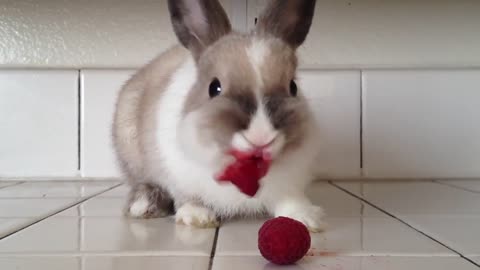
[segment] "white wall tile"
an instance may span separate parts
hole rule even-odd
[[[304,68],[338,68],[415,67],[444,67],[448,66],[461,67],[480,66],[480,35],[477,34],[480,23],[480,1],[462,0],[458,1],[442,0],[407,1],[357,0],[339,1],[333,0],[317,1],[315,15],[309,35],[305,44],[300,49],[301,63]],[[255,16],[262,11],[268,0],[248,0],[248,24],[253,26]]]
[[[466,0],[385,1],[377,0],[351,0],[347,1],[326,0],[318,1],[312,29],[305,45],[301,50],[302,66],[311,68],[393,66],[480,66],[480,37],[477,33],[480,22],[480,1]],[[82,1],[70,0],[59,1],[51,0],[36,1],[32,0],[14,1],[2,1],[0,8],[0,65],[12,67],[107,67],[136,67],[148,61],[162,50],[176,42],[167,11],[166,1],[154,0],[131,1],[125,0]],[[242,29],[247,16],[242,14],[247,6],[246,0],[221,0],[234,25]],[[248,0],[248,21],[251,26],[255,16],[263,5],[255,3],[267,0]]]
[[[318,173],[323,177],[345,178],[356,177],[360,176],[360,72],[356,71],[301,71],[299,74],[299,82],[306,96],[317,119],[321,133],[318,143],[322,153],[321,157],[318,161]]]
[[[119,91],[127,79],[133,74],[134,70],[84,70],[81,72],[82,98],[82,121],[81,144],[81,174],[85,177],[116,177],[120,176],[113,148],[111,137],[111,128],[114,112],[116,99]]]
[[[53,176],[68,177],[77,175],[78,151],[77,129],[78,123],[78,71],[55,71],[1,70],[0,75],[0,168],[0,177]]]
[[[480,177],[480,127],[479,123],[480,109],[480,70],[398,70],[396,71],[367,71],[363,73],[364,125],[364,168],[367,177],[423,177],[427,178],[440,177]]]
[[[163,0],[144,0],[140,1],[120,0],[84,1],[71,0],[14,1],[1,1],[0,12],[0,65],[11,67],[73,67],[77,68],[102,67],[112,68],[117,67],[137,67],[149,61],[163,50],[177,43],[168,12],[167,1]],[[220,0],[235,27],[244,30],[246,22],[246,0]]]

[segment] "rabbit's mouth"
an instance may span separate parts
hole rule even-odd
[[[258,134],[241,131],[234,134],[232,139],[231,146],[231,151],[235,151],[238,153],[242,153],[246,156],[257,156],[267,158],[271,161],[279,154],[282,149],[284,145],[285,140],[283,134],[277,132],[273,132],[266,134],[262,136],[248,136],[251,134],[258,135]]]

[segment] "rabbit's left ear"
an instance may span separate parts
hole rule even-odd
[[[185,47],[191,51],[196,58],[210,45],[223,36],[231,32],[231,24],[224,10],[218,0],[168,0],[168,5],[172,23],[174,30],[180,42]]]
[[[262,35],[270,35],[279,38],[283,40],[295,49],[301,45],[305,40],[309,32],[313,19],[316,2],[316,0],[271,0],[259,18],[255,29],[257,34]]]

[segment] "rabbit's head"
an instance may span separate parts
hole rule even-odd
[[[311,26],[316,0],[283,0],[271,1],[259,18],[255,28],[249,33],[238,33],[232,30],[231,25],[225,12],[217,0],[168,0],[173,27],[181,44],[191,51],[196,68],[196,79],[191,90],[186,98],[180,127],[183,140],[186,144],[199,146],[196,151],[223,153],[233,150],[248,151],[261,151],[274,159],[301,145],[311,122],[311,115],[306,101],[296,82],[297,59],[296,50],[305,40]]]

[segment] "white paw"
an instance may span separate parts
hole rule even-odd
[[[214,212],[207,208],[193,204],[187,203],[182,206],[177,210],[176,215],[176,222],[182,224],[201,228],[205,228],[218,227],[219,223]]]
[[[140,218],[144,219],[164,217],[168,215],[169,213],[168,209],[163,209],[159,208],[155,202],[150,202],[146,196],[141,196],[134,201],[130,204],[127,210],[127,215],[133,218]]]
[[[143,196],[139,198],[131,204],[128,210],[130,216],[136,218],[140,218],[144,216],[147,212],[149,208],[150,204],[147,198]]]
[[[291,218],[301,222],[310,230],[308,231],[315,233],[324,231],[327,227],[327,223],[323,222],[324,212],[322,208],[318,206],[311,205],[309,206],[305,206],[300,208],[300,207],[284,213],[280,212],[275,216],[283,216]]]

